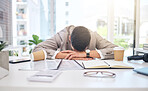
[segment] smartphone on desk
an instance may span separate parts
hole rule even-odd
[[[15,59],[11,59],[10,58],[9,63],[14,64],[18,63],[27,62],[31,61],[30,58],[13,58]]]

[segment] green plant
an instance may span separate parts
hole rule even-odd
[[[44,40],[39,39],[39,36],[35,35],[32,35],[33,40],[29,40],[29,44],[30,46],[34,44],[35,45],[36,45],[42,42]],[[32,48],[29,52],[29,55],[32,51]]]
[[[126,49],[128,49],[129,46],[125,39],[114,39],[114,44],[116,44],[116,45],[124,47]]]
[[[36,45],[42,42],[41,38],[40,40],[39,37],[36,35],[32,35],[33,40],[29,40],[30,43],[28,44],[31,45],[35,44]]]
[[[98,27],[97,33],[102,36],[102,37],[107,38],[107,26],[102,26],[104,27]]]
[[[0,51],[6,47],[6,42],[2,43],[0,45]]]

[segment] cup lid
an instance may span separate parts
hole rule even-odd
[[[113,48],[113,50],[124,50],[124,48],[122,47],[117,47]]]

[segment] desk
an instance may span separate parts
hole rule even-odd
[[[35,71],[19,71],[18,68],[27,63],[21,63],[19,64],[10,64],[10,71],[8,76],[0,80],[0,91],[148,91],[148,76],[138,74],[131,69],[95,69],[97,70],[110,71],[116,73],[116,78],[99,78],[85,77],[83,76],[83,72],[88,70],[64,70],[60,76],[51,83],[37,82],[28,82],[26,78],[37,72]],[[135,62],[129,62],[129,64],[134,66],[135,68],[148,67],[148,63],[144,63],[141,61]]]

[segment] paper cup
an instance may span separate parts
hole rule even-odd
[[[114,50],[114,60],[117,61],[123,61],[124,53],[124,48],[122,47],[116,47],[112,50]]]
[[[36,52],[31,53],[31,55],[30,56],[32,61],[33,61],[46,60],[47,56],[47,54],[45,50],[41,50]]]

